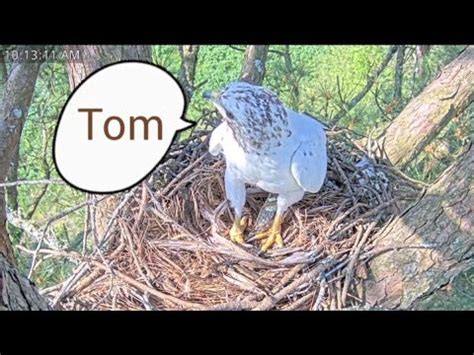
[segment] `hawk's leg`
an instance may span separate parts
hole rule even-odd
[[[270,248],[275,244],[279,247],[282,247],[284,245],[282,236],[281,235],[281,227],[283,220],[283,216],[288,207],[302,199],[304,195],[304,191],[300,190],[291,192],[279,194],[277,201],[277,210],[275,218],[271,226],[267,231],[261,232],[256,235],[256,239],[265,239],[262,245],[261,250],[266,251]]]
[[[227,168],[225,172],[225,184],[226,196],[234,212],[235,216],[234,222],[229,234],[231,240],[238,243],[244,243],[244,232],[247,226],[247,217],[242,217],[243,208],[245,203],[246,195],[245,183],[238,178],[233,172],[232,169]]]
[[[255,239],[265,239],[262,245],[261,250],[266,251],[276,243],[278,247],[283,247],[283,240],[281,234],[281,225],[283,221],[283,216],[277,213],[271,227],[266,231],[257,234]]]
[[[248,220],[247,216],[246,216],[242,218],[238,217],[235,218],[233,225],[229,233],[230,239],[235,242],[240,243],[244,243],[244,233],[247,226]]]

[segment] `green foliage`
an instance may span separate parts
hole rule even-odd
[[[30,109],[29,117],[25,124],[20,145],[20,161],[18,173],[19,179],[33,180],[46,178],[59,179],[59,176],[55,168],[52,156],[52,148],[54,132],[61,110],[69,94],[69,87],[64,65],[57,63],[48,63],[43,67],[36,85],[35,92]],[[32,218],[32,222],[41,222],[77,203],[78,199],[82,194],[64,185],[46,185],[47,190],[40,202]],[[22,216],[27,216],[31,211],[32,205],[45,187],[41,185],[23,185],[18,187],[20,212]]]
[[[204,108],[211,108],[209,102],[203,99],[202,95],[205,90],[218,90],[230,82],[239,78],[241,67],[241,63],[243,59],[243,52],[238,51],[227,46],[201,46],[199,53],[195,81],[196,86],[205,81],[207,82],[195,91],[189,106],[187,114],[190,119],[196,119],[200,117],[201,113]]]
[[[285,104],[301,112],[307,112],[327,122],[361,91],[367,83],[368,78],[380,64],[387,54],[388,46],[270,46],[266,68],[265,85],[278,93]],[[369,92],[338,124],[367,136],[375,128],[381,129],[389,123],[412,97],[416,96],[436,75],[443,66],[457,56],[463,46],[434,46],[421,62],[422,75],[414,76],[415,67],[414,46],[406,46],[401,103],[394,102],[395,55]],[[55,179],[59,178],[52,159],[52,145],[54,130],[61,110],[69,94],[69,86],[64,63],[47,63],[42,68],[27,121],[22,135],[18,179],[33,180],[47,178]],[[216,90],[239,78],[244,52],[228,46],[207,45],[200,48],[194,85],[198,86],[188,107],[187,119],[198,120],[204,108],[211,109],[210,104],[201,97],[205,90]],[[18,187],[20,212],[23,218],[30,217],[29,223],[41,228],[53,216],[84,201],[84,194],[64,185],[41,185],[27,185]],[[436,140],[446,142],[449,149],[439,157],[425,151],[407,170],[410,175],[420,180],[431,181],[448,165],[467,139],[472,139],[474,130],[471,109],[464,116],[452,121]],[[52,224],[51,229],[62,247],[80,249],[84,218],[83,208]],[[73,266],[69,263],[57,264],[45,259],[35,273],[35,281],[42,287],[64,279]],[[176,76],[179,72],[181,60],[176,46],[153,46],[152,57],[154,62],[164,67]],[[12,228],[15,243],[20,243],[29,248],[35,248],[36,242],[20,231]],[[20,261],[24,271],[28,269],[32,258],[22,255]],[[289,56],[284,53],[289,47]]]
[[[59,179],[52,157],[52,145],[55,128],[62,108],[69,94],[69,86],[64,64],[60,63],[46,63],[42,68],[36,84],[35,91],[28,117],[23,130],[20,147],[20,157],[18,171],[18,180]],[[18,185],[18,194],[19,212],[22,218],[35,227],[44,227],[49,219],[84,200],[83,193],[77,191],[66,185],[50,184],[52,185]],[[56,237],[60,246],[69,248],[69,238],[81,232],[84,211],[80,210],[52,225],[50,230]],[[17,238],[16,242],[21,244],[28,248],[35,248],[37,242],[25,233],[21,234],[18,229],[13,234]],[[37,272],[39,285],[43,286],[44,274],[50,272],[52,262],[46,262],[41,264]],[[31,258],[22,257],[19,261],[25,272],[29,269]],[[56,275],[63,275],[62,266],[56,265]]]
[[[153,46],[152,51],[152,59],[154,63],[161,66],[165,68],[174,75],[177,76],[180,66],[181,61],[177,47],[178,46],[166,45],[160,46]]]

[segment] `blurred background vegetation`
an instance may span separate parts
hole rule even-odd
[[[278,94],[286,105],[301,112],[306,112],[328,122],[356,95],[366,86],[369,77],[384,59],[390,46],[367,45],[361,46],[274,46],[269,47],[264,85]],[[364,98],[339,121],[339,126],[348,128],[366,137],[375,130],[380,131],[437,75],[442,67],[456,57],[465,46],[431,46],[430,51],[419,61],[416,56],[415,46],[405,46],[401,91],[396,95],[396,60],[394,56]],[[52,144],[54,131],[60,112],[70,93],[65,64],[56,62],[45,63],[42,67],[27,121],[24,127],[19,154],[17,180],[59,179],[52,157]],[[187,119],[198,120],[203,109],[210,109],[209,103],[201,99],[204,90],[216,90],[240,77],[245,46],[218,46],[206,45],[200,47],[195,77],[196,89],[188,106]],[[52,184],[48,185],[22,185],[8,192],[8,207],[34,226],[42,226],[52,216],[77,205],[85,200],[86,195],[65,185]],[[453,119],[436,139],[405,171],[411,177],[428,183],[433,181],[451,162],[465,142],[474,138],[473,111],[472,107],[460,117]],[[459,276],[455,284],[460,283],[459,292],[446,290],[440,297],[422,307],[433,309],[448,309],[453,308],[474,309],[474,270]],[[61,247],[71,250],[82,250],[82,238],[84,219],[84,210],[80,209],[52,226],[51,230]],[[66,261],[60,265],[45,258],[38,266],[32,278],[41,289],[65,280],[74,265]],[[152,46],[153,62],[167,68],[175,77],[179,74],[181,59],[177,46]],[[15,245],[20,244],[33,250],[36,242],[16,228],[10,225],[10,231]],[[27,272],[31,261],[23,252],[17,255],[22,272]]]

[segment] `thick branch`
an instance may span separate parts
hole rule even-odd
[[[4,258],[4,257],[0,252],[0,310],[48,310],[50,309],[47,302],[39,293],[35,285],[24,276],[25,275],[20,274],[16,268]]]
[[[189,103],[191,99],[195,89],[194,82],[199,50],[200,46],[198,45],[179,45],[178,48],[181,59],[181,64],[178,79],[182,85],[185,91],[187,102]]]
[[[266,62],[269,46],[267,45],[248,45],[245,51],[244,57],[244,61],[241,73],[241,80],[257,85],[262,85],[264,79],[266,68]]]
[[[389,250],[373,259],[370,265],[371,277],[366,283],[367,290],[366,300],[369,304],[391,309],[406,309],[412,307],[415,302],[428,295],[453,279],[457,274],[474,266],[474,185],[474,149],[471,145],[468,150],[442,175],[438,181],[429,188],[421,199],[402,215],[397,217],[375,236],[376,249]],[[406,245],[427,245],[434,245],[434,249],[396,249]]]
[[[395,72],[395,81],[394,100],[396,100],[398,105],[399,104],[400,104],[402,100],[402,96],[403,76],[403,71],[405,51],[405,46],[403,45],[399,45],[397,51],[396,63]]]
[[[403,168],[425,148],[442,128],[454,117],[458,116],[470,105],[474,97],[474,46],[470,46],[458,57],[444,68],[439,76],[424,89],[421,94],[412,100],[386,130],[380,141],[385,148],[385,152],[388,158],[393,164]]]
[[[20,139],[23,126],[28,114],[29,108],[40,66],[39,62],[30,63],[17,59],[12,65],[11,71],[5,84],[3,99],[0,104],[0,183],[3,183],[7,177],[11,162],[17,150]],[[14,263],[14,257],[12,248],[6,228],[6,210],[4,189],[0,189],[0,252],[4,254],[9,262]],[[19,52],[27,48],[20,46]]]

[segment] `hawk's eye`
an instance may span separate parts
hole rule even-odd
[[[230,119],[234,120],[235,118],[231,111],[226,110],[226,116]]]

